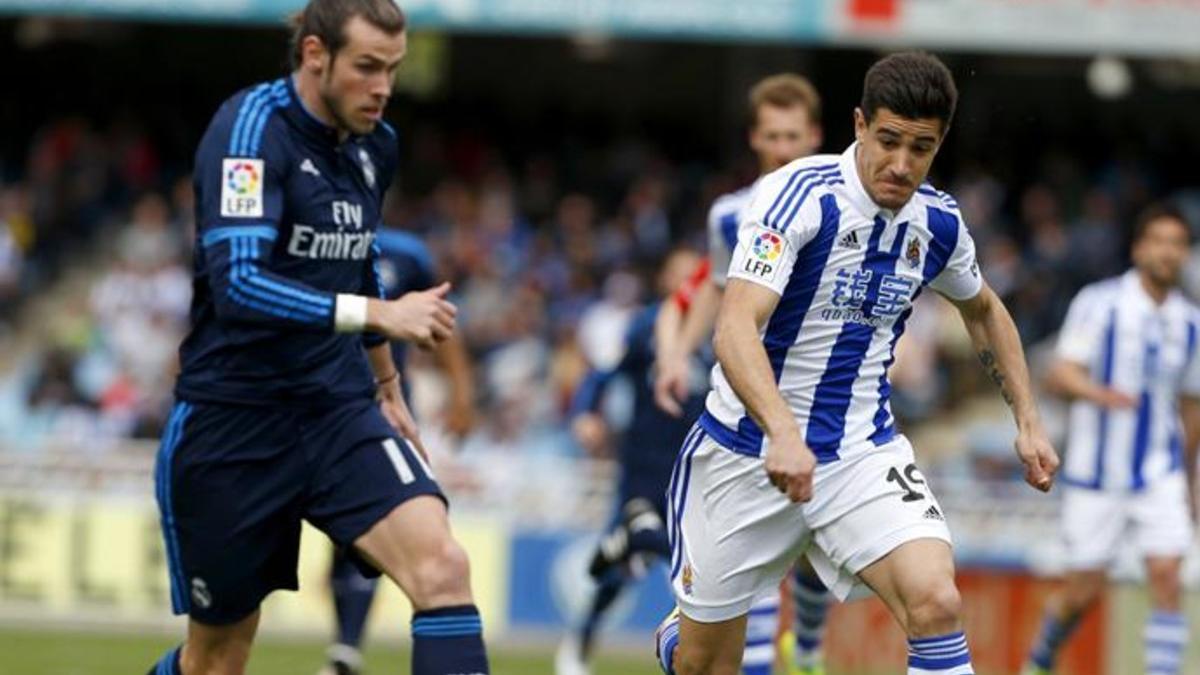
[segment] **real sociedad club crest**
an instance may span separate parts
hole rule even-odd
[[[364,177],[369,187],[373,189],[376,184],[376,171],[369,155],[365,149],[359,148],[358,155],[360,161]]]
[[[919,266],[921,258],[921,251],[918,237],[913,236],[907,245],[906,258],[911,268],[915,268]]]

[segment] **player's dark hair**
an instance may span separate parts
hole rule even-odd
[[[1132,243],[1136,243],[1146,235],[1150,225],[1161,220],[1171,220],[1179,223],[1187,234],[1189,244],[1192,239],[1192,235],[1190,223],[1182,211],[1172,203],[1166,202],[1160,202],[1151,204],[1140,211],[1134,223],[1132,235]]]
[[[333,58],[346,43],[345,26],[353,17],[357,16],[388,34],[396,34],[406,29],[406,16],[393,0],[309,0],[305,8],[291,18],[292,32],[290,58],[292,68],[298,68],[302,58],[302,42],[310,34],[319,38]]]
[[[906,119],[923,119],[936,118],[942,122],[942,134],[947,131],[956,108],[958,93],[951,71],[937,57],[925,52],[909,51],[890,55],[876,62],[866,73],[860,107],[869,124],[878,110],[884,108]]]
[[[792,73],[782,73],[767,77],[755,84],[749,95],[749,112],[750,126],[755,127],[758,122],[758,110],[765,105],[781,108],[803,107],[807,112],[810,124],[819,124],[821,115],[821,99],[816,89],[808,79]]]

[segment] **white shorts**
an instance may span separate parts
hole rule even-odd
[[[1067,568],[1071,570],[1088,570],[1107,569],[1122,548],[1131,546],[1141,556],[1183,557],[1190,550],[1193,534],[1185,478],[1182,472],[1175,472],[1155,481],[1139,492],[1095,490],[1077,487],[1066,487],[1062,507],[1062,533],[1067,555]]]
[[[819,466],[814,477],[814,498],[806,504],[793,504],[769,482],[762,458],[750,457],[724,448],[697,427],[681,451],[668,493],[671,548],[671,581],[679,609],[691,619],[702,622],[724,621],[747,613],[755,599],[775,590],[798,557],[806,552],[820,578],[835,596],[844,600],[858,583],[857,573],[904,543],[926,537],[952,542],[940,507],[914,462],[912,447],[903,437],[851,458]]]

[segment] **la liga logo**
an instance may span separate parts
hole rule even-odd
[[[259,187],[261,178],[258,171],[252,164],[245,162],[236,162],[226,172],[226,186],[237,195],[247,195],[256,191]]]
[[[752,250],[755,256],[761,260],[770,262],[776,260],[781,254],[783,246],[782,239],[777,233],[764,231],[758,234],[755,238],[752,245]]]

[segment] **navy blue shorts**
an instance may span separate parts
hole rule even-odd
[[[172,410],[157,458],[155,481],[169,567],[173,610],[208,625],[233,623],[253,613],[272,589],[298,589],[297,568],[302,518],[323,531],[340,547],[351,547],[354,541],[404,501],[420,495],[443,496],[422,458],[389,425],[375,402],[366,398],[315,410],[256,407],[179,401]]]

